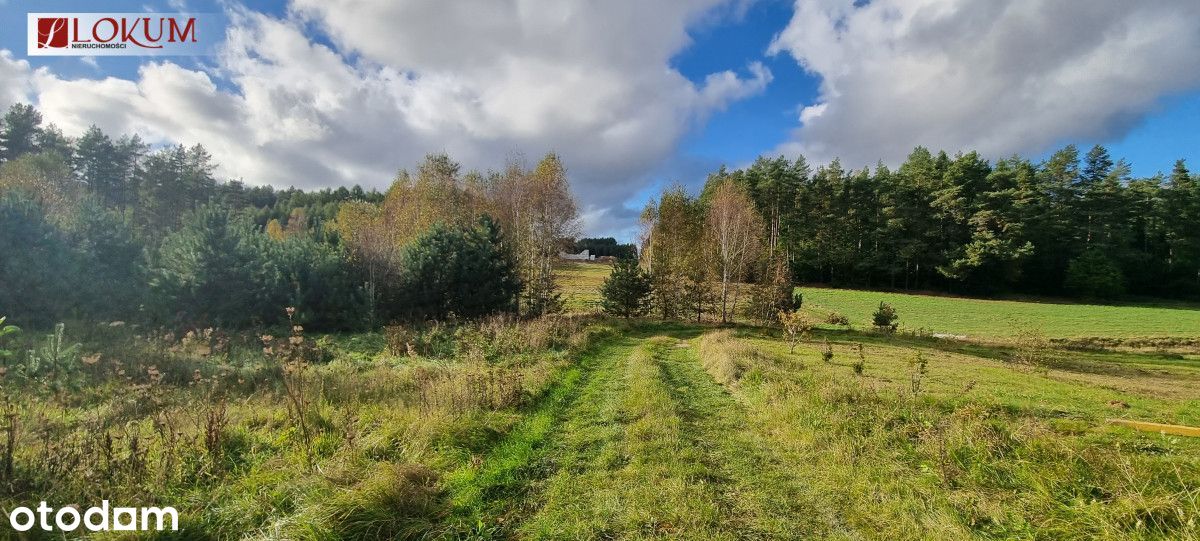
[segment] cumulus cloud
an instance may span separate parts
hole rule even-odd
[[[1065,140],[1106,140],[1121,135],[1155,107],[1162,97],[1200,86],[1200,4],[1192,0],[1165,0],[1156,2],[1031,0],[876,0],[866,3],[849,0],[797,0],[793,19],[771,44],[769,53],[788,53],[806,70],[821,77],[819,100],[799,110],[799,126],[780,150],[790,154],[802,153],[819,161],[839,156],[851,166],[871,165],[879,158],[891,164],[900,161],[916,144],[947,150],[976,149],[990,156],[1043,151]]]
[[[27,61],[15,59],[9,50],[0,50],[0,105],[7,107],[9,104],[28,100],[31,89],[29,82],[32,71]]]
[[[427,153],[445,151],[468,167],[499,167],[518,151],[534,161],[550,150],[563,156],[593,231],[616,231],[631,224],[619,206],[674,152],[680,136],[729,103],[760,92],[771,81],[770,71],[758,63],[708,75],[702,83],[694,83],[669,66],[671,57],[690,43],[686,29],[724,3],[720,0],[644,2],[479,1],[447,3],[439,1],[295,0],[283,19],[237,7],[229,8],[230,27],[219,55],[206,68],[189,69],[168,61],[145,62],[134,79],[65,79],[43,69],[35,71],[5,52],[0,60],[0,100],[10,102],[32,96],[48,119],[75,136],[94,123],[111,133],[139,133],[157,143],[204,143],[221,164],[221,173],[255,183],[309,187],[355,184],[384,187],[399,167],[411,167]]]
[[[567,3],[554,0],[472,0],[450,3],[434,0],[403,2],[366,2],[359,0],[295,0],[294,12],[324,30],[340,49],[354,52],[370,62],[408,70],[419,75],[408,83],[399,103],[415,126],[454,147],[454,154],[496,160],[517,149],[535,155],[553,149],[563,154],[585,203],[608,209],[634,192],[673,151],[680,136],[711,112],[763,90],[772,78],[769,70],[755,62],[740,74],[730,71],[711,74],[697,86],[669,67],[670,58],[690,43],[686,29],[724,3],[717,0],[644,2],[636,0]],[[613,215],[600,213],[592,223]]]

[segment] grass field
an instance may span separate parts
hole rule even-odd
[[[611,272],[611,266],[603,263],[590,263],[561,261],[555,267],[556,278],[562,290],[562,296],[566,309],[570,311],[596,311],[600,309],[600,287]]]
[[[1151,355],[1136,359],[1058,352],[1073,362],[1057,366],[1014,362],[1002,350],[947,348],[936,343],[894,338],[874,341],[847,332],[815,337],[789,354],[786,345],[767,333],[742,331],[708,350],[735,350],[732,359],[743,359],[739,377],[726,386],[749,414],[749,424],[782,463],[796,467],[826,520],[814,526],[821,536],[852,538],[866,531],[869,537],[916,538],[957,539],[976,537],[999,539],[1195,538],[1200,502],[1200,440],[1139,433],[1105,423],[1111,417],[1151,418],[1176,423],[1200,423],[1200,362],[1178,361],[1166,368]],[[857,377],[852,365],[859,360],[862,343],[863,372]],[[821,359],[826,339],[833,354],[829,363]],[[927,361],[926,373],[919,375],[917,360]]]
[[[1106,423],[1108,417],[1146,418],[1178,423],[1200,423],[1200,363],[1182,361],[1165,368],[1151,358],[1077,356],[1068,369],[1012,363],[1001,350],[942,349],[937,342],[832,332],[814,335],[792,354],[778,336],[758,330],[735,331],[673,325],[639,325],[622,331],[619,339],[586,360],[567,400],[559,402],[558,422],[531,441],[523,435],[483,462],[509,472],[499,486],[490,482],[477,492],[497,495],[480,520],[497,525],[489,536],[537,539],[672,538],[681,539],[969,539],[1196,539],[1194,524],[1200,517],[1200,441],[1140,433]],[[919,353],[929,364],[915,392],[912,362]],[[862,342],[864,363],[861,377],[851,368]],[[820,357],[827,340],[834,354],[828,363]]]
[[[1054,338],[1106,337],[1115,338],[1154,337],[1200,337],[1200,306],[1189,307],[1181,305],[1162,306],[1104,305],[1034,301],[989,300],[955,297],[808,287],[802,287],[805,307],[820,314],[835,311],[847,316],[855,327],[870,326],[870,317],[881,301],[890,303],[899,311],[901,328],[912,331],[920,328],[932,333],[944,333],[979,338],[1005,338],[1029,330]]]
[[[523,506],[513,533],[521,538],[844,539],[1128,539],[1195,539],[1200,512],[1200,441],[1141,433],[1106,423],[1109,417],[1153,418],[1168,422],[1200,423],[1200,363],[1187,361],[1164,368],[1147,356],[1145,366],[1093,355],[1077,357],[1068,369],[1011,363],[1000,350],[961,351],[892,338],[877,340],[851,333],[818,334],[792,352],[772,333],[657,326],[626,334],[639,345],[595,366],[585,388],[535,469],[553,472]],[[919,354],[929,365],[914,388],[914,362]],[[863,375],[851,369],[865,337]],[[834,356],[827,362],[820,356],[827,343]]]
[[[1200,361],[1148,353],[1042,350],[1027,355],[1011,348],[842,330],[816,331],[792,352],[775,330],[575,320],[486,323],[443,336],[451,341],[436,358],[398,354],[377,334],[319,338],[321,358],[302,384],[308,439],[288,405],[277,367],[254,352],[254,336],[220,353],[186,341],[165,348],[136,338],[123,329],[83,331],[84,348],[108,358],[67,383],[72,391],[34,385],[6,385],[8,420],[16,429],[14,469],[0,504],[5,510],[34,498],[66,502],[112,500],[176,505],[183,515],[178,539],[604,539],[608,538],[759,539],[1195,539],[1200,512],[1200,439],[1148,434],[1105,422],[1110,418],[1200,425]]]
[[[1200,427],[1200,360],[1194,353],[1062,348],[1052,342],[1018,339],[1021,327],[997,314],[1036,314],[1047,336],[1095,335],[1080,314],[1115,309],[1110,336],[1141,336],[1138,308],[1047,305],[804,288],[809,310],[837,309],[855,321],[853,328],[818,328],[792,348],[778,330],[570,316],[524,321],[505,318],[421,329],[418,350],[385,333],[299,337],[308,361],[299,373],[254,333],[148,337],[123,326],[71,324],[65,341],[82,343],[49,379],[22,380],[16,370],[1,375],[0,464],[1,511],[43,500],[60,503],[110,501],[177,506],[182,530],[152,538],[194,540],[583,539],[1200,539],[1200,439],[1141,431],[1108,422],[1114,418]],[[575,263],[559,269],[567,305],[579,311],[593,307],[608,267]],[[943,340],[918,333],[878,334],[863,327],[879,299],[896,304],[904,325],[992,338],[984,341]],[[989,312],[999,333],[983,336],[984,320],[939,316],[938,311]],[[1186,309],[1146,308],[1160,321]],[[20,347],[36,348],[44,338],[22,333]],[[23,539],[61,539],[35,530]]]
[[[1024,333],[1034,333],[1050,338],[1077,338],[1100,337],[1120,339],[1166,337],[1200,339],[1200,306],[1180,303],[1157,305],[1104,305],[1036,300],[991,300],[960,297],[809,287],[801,287],[805,309],[822,318],[830,312],[837,312],[847,316],[853,326],[860,329],[869,327],[872,314],[881,301],[890,303],[899,311],[901,330],[948,334],[976,339],[1008,339]],[[599,309],[599,288],[609,273],[609,265],[591,263],[563,262],[556,270],[562,289],[564,302],[569,310],[586,311]]]

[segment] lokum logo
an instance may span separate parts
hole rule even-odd
[[[212,23],[215,19],[202,14],[42,13],[30,13],[28,21],[28,54],[32,56],[133,55],[190,55],[205,54],[207,44],[204,40],[216,37],[217,33]]]
[[[57,48],[62,48],[66,47],[68,43],[67,24],[69,19],[62,17],[54,18],[37,18],[37,46],[39,49],[48,47]]]

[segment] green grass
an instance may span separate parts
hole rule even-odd
[[[520,529],[520,537],[585,539],[614,537],[695,539],[802,538],[818,508],[813,498],[802,498],[804,481],[789,474],[790,468],[769,462],[768,451],[749,438],[744,411],[705,374],[686,340],[697,335],[692,329],[664,329],[663,333],[645,341],[638,349],[608,367],[607,373],[578,404],[558,438],[560,442],[550,459],[557,469],[533,504],[539,509]]]
[[[579,359],[602,355],[614,338],[608,328],[570,317],[523,322],[500,320],[462,327],[453,358],[432,359],[392,355],[377,334],[305,339],[320,345],[306,371],[304,415],[314,435],[311,447],[304,444],[283,392],[278,364],[263,355],[257,332],[231,336],[228,350],[133,336],[132,330],[68,326],[68,338],[82,340],[84,353],[100,352],[103,361],[90,366],[77,364],[68,390],[59,393],[47,385],[54,376],[48,373],[29,378],[9,372],[3,380],[5,414],[0,423],[6,437],[15,419],[14,476],[0,479],[0,510],[43,500],[57,504],[115,502],[176,506],[181,514],[181,530],[165,539],[390,539],[457,538],[485,532],[475,526],[527,489],[521,468],[556,428],[562,409],[589,370]],[[32,531],[27,539],[55,539],[55,535]]]
[[[536,454],[502,452],[493,459],[521,472],[525,490],[515,497],[490,535],[531,539],[673,538],[990,539],[1196,539],[1194,524],[1200,517],[1200,441],[1134,432],[1105,422],[1115,417],[1200,425],[1200,363],[1152,354],[1048,351],[1035,364],[1013,364],[1009,348],[827,330],[801,343],[793,355],[778,334],[757,329],[711,331],[701,327],[644,325],[625,331],[621,346],[589,362],[588,377]],[[912,390],[913,361],[919,352],[930,364],[917,393]],[[865,372],[858,377],[850,367],[862,342]],[[826,339],[835,353],[831,363],[820,360]]]
[[[1106,422],[1114,418],[1200,426],[1200,359],[1156,351],[1074,351],[1043,343],[941,340],[914,334],[886,335],[863,330],[819,329],[799,343],[793,354],[778,330],[568,317],[525,321],[497,320],[445,334],[454,355],[435,359],[392,355],[379,334],[329,337],[309,382],[313,464],[285,405],[276,365],[264,357],[255,335],[231,336],[232,350],[222,353],[135,338],[130,329],[79,328],[84,353],[101,352],[103,361],[84,370],[74,391],[55,394],[36,380],[4,380],[19,423],[14,480],[0,485],[0,509],[31,501],[153,503],[180,507],[184,531],[160,539],[892,539],[1197,539],[1200,508],[1200,439],[1138,432]],[[226,413],[212,448],[205,442],[214,412]],[[929,362],[914,392],[914,360]],[[861,351],[865,366],[860,376],[851,368]],[[147,381],[150,366],[166,377]],[[595,268],[575,269],[594,279]],[[821,360],[827,343],[834,358]]]
[[[447,477],[455,523],[451,530],[456,536],[477,535],[493,536],[505,531],[507,519],[521,510],[517,504],[527,497],[531,483],[537,476],[536,463],[545,456],[546,447],[568,416],[564,409],[577,402],[580,393],[595,385],[600,376],[592,378],[594,372],[604,372],[603,368],[632,351],[635,341],[622,337],[586,353],[577,364],[566,369],[541,403],[490,452],[486,459],[477,464],[465,464]]]
[[[684,423],[664,381],[659,361],[674,341],[662,336],[647,342],[620,361],[610,365],[605,383],[595,390],[596,400],[580,403],[575,412],[575,422],[563,428],[564,447],[560,448],[556,460],[562,465],[548,483],[539,511],[522,527],[522,537],[575,539],[617,536],[673,536],[687,538],[729,538],[722,529],[720,508],[712,485],[702,482],[709,474],[696,449],[688,440]]]
[[[1039,334],[1048,338],[1101,338],[1118,339],[1162,337],[1200,339],[1200,306],[1178,303],[1105,305],[1034,299],[1012,300],[992,300],[961,297],[809,287],[801,287],[806,309],[822,317],[830,312],[838,312],[848,317],[855,328],[870,327],[871,315],[882,301],[890,303],[898,310],[902,330],[946,334],[984,340],[1007,339],[1028,333]],[[555,268],[567,310],[577,312],[599,311],[599,288],[609,274],[610,266],[602,264],[573,262],[563,262]]]
[[[1022,332],[1033,331],[1052,338],[1106,337],[1111,338],[1166,337],[1200,338],[1200,307],[1181,305],[1154,306],[1110,305],[1039,301],[986,300],[969,298],[809,287],[802,287],[805,308],[822,315],[835,311],[847,316],[856,328],[870,327],[871,315],[882,300],[897,308],[901,329],[911,331],[922,329],[928,332],[961,335],[971,338],[1008,338]]]
[[[1054,353],[1073,361],[1062,365],[1021,365],[1006,361],[1005,350],[942,348],[938,342],[838,333],[818,334],[789,354],[785,341],[759,331],[743,331],[733,343],[749,352],[742,377],[727,386],[749,412],[749,423],[774,449],[779,460],[795,467],[826,500],[836,526],[832,537],[915,538],[918,532],[929,538],[1042,539],[1196,539],[1200,507],[1200,440],[1139,433],[1105,423],[1107,418],[1124,417],[1190,424],[1200,423],[1200,365],[1186,361],[1167,368],[1154,355]],[[929,363],[918,393],[912,391],[913,362],[919,352]],[[865,374],[857,377],[851,368],[859,343],[864,343]],[[825,339],[835,353],[831,364],[820,359]]]
[[[556,280],[561,289],[562,296],[566,310],[572,312],[594,312],[600,310],[600,288],[611,272],[611,266],[607,264],[560,261],[555,266]]]

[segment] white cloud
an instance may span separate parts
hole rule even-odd
[[[641,177],[671,155],[680,136],[697,121],[732,101],[760,92],[772,77],[759,63],[747,67],[748,78],[727,71],[708,76],[702,85],[694,85],[668,66],[670,58],[690,43],[685,29],[710,13],[720,0],[646,2],[631,0],[568,3],[555,0],[474,0],[450,3],[434,0],[406,2],[366,2],[358,0],[297,0],[293,5],[295,13],[322,28],[341,49],[361,54],[364,59],[416,75],[405,84],[400,104],[411,124],[466,155],[477,154],[493,161],[517,149],[536,155],[552,149],[560,151],[575,174],[577,190],[585,200],[606,208],[628,196],[645,180]]]
[[[787,52],[809,71],[822,77],[820,100],[801,109],[798,128],[780,151],[805,154],[821,162],[839,155],[851,166],[871,165],[878,159],[898,163],[917,144],[944,150],[976,149],[993,157],[1019,152],[1040,152],[1067,139],[1103,141],[1122,134],[1157,105],[1159,98],[1200,86],[1200,3],[1193,0],[1064,2],[1060,0],[876,0],[861,6],[850,0],[797,0],[793,19],[771,44],[770,53]]]
[[[0,50],[0,105],[6,110],[10,104],[18,102],[29,101],[31,89],[30,80],[32,73],[32,69],[27,61],[15,59],[9,50]]]
[[[385,187],[399,167],[412,167],[425,153],[446,151],[469,167],[497,167],[518,151],[533,161],[552,149],[563,156],[594,231],[615,231],[633,223],[619,207],[674,152],[679,138],[710,113],[764,89],[772,76],[760,63],[711,75],[696,85],[669,66],[670,58],[690,43],[685,30],[723,0],[577,3],[523,0],[452,3],[430,0],[398,4],[384,0],[295,1],[287,18],[278,19],[238,7],[230,9],[231,24],[222,51],[209,69],[188,69],[167,61],[143,63],[135,80],[112,78],[67,80],[6,57],[0,58],[0,76],[16,69],[22,76],[0,78],[0,100],[13,101],[31,93],[47,118],[74,135],[94,123],[111,133],[138,132],[156,142],[203,143],[221,164],[221,173],[255,183],[309,187],[356,183]],[[312,37],[316,27],[336,48]]]

